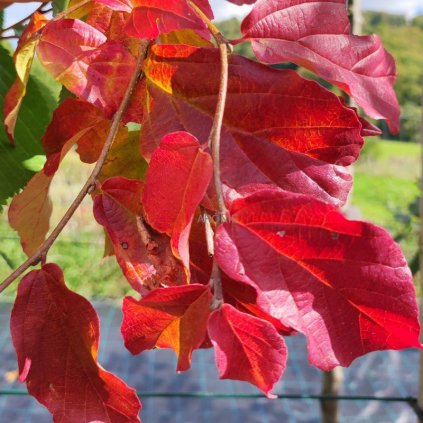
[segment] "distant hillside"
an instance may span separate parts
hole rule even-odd
[[[380,34],[386,48],[396,59],[399,75],[395,87],[401,105],[403,118],[401,134],[399,138],[405,141],[418,141],[421,118],[421,100],[423,93],[422,85],[423,75],[423,14],[408,22],[404,16],[378,12],[365,11],[364,16],[363,34]],[[230,39],[236,39],[240,37],[240,22],[235,18],[217,24],[222,32]],[[248,57],[255,58],[248,43],[243,43],[235,47],[235,51]],[[389,133],[385,132],[385,138],[389,137]],[[386,126],[381,127],[386,131]]]

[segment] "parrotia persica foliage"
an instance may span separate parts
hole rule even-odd
[[[113,120],[136,70],[141,41],[148,45],[142,60],[142,72],[116,130],[116,137],[92,190],[94,218],[105,230],[110,250],[136,294],[123,300],[122,336],[126,347],[135,355],[152,348],[173,348],[178,358],[177,371],[189,370],[193,350],[214,347],[219,376],[253,383],[268,396],[285,371],[288,353],[283,337],[299,334],[306,336],[310,363],[324,370],[348,365],[357,357],[375,350],[419,347],[419,327],[414,284],[402,252],[386,231],[368,223],[347,220],[341,212],[353,183],[348,168],[359,156],[364,136],[377,135],[378,130],[332,92],[290,70],[277,70],[268,65],[288,61],[310,70],[350,95],[369,117],[386,120],[393,132],[399,129],[399,107],[392,87],[396,76],[394,61],[376,36],[352,35],[344,0],[232,0],[236,4],[254,4],[251,12],[241,24],[242,39],[229,41],[235,44],[251,41],[257,62],[227,51],[227,70],[222,72],[221,35],[216,35],[209,0],[96,0],[71,3],[71,11],[51,20],[36,12],[23,33],[14,56],[18,76],[5,100],[5,124],[11,141],[35,54],[47,71],[74,95],[60,103],[41,142],[48,161],[11,203],[9,211],[10,225],[18,231],[25,254],[34,255],[46,238],[52,206],[48,189],[64,155],[75,145],[82,162],[93,163],[99,160]],[[133,389],[101,367],[97,361],[99,330],[97,314],[89,302],[66,287],[63,274],[57,264],[44,264],[21,279],[10,325],[19,363],[20,380],[26,383],[30,394],[49,409],[56,423],[139,422],[140,403]],[[222,105],[221,83],[227,71],[227,86],[218,153],[210,147],[217,109]],[[128,123],[141,124],[136,132]]]

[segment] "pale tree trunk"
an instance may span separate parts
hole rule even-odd
[[[358,35],[362,35],[363,23],[362,4],[362,0],[348,0],[348,5],[350,13],[350,19],[352,27],[353,33],[353,34]]]
[[[322,382],[322,395],[338,396],[343,383],[343,368],[339,367],[331,371],[323,373]],[[363,23],[363,18],[361,6],[361,0],[347,0],[346,6],[348,7],[353,34],[361,36]],[[322,423],[340,423],[339,412],[339,406],[338,401],[333,400],[327,401],[322,400],[321,405]],[[346,96],[347,103],[351,104],[351,100]],[[423,386],[422,388],[422,400],[423,398]],[[350,170],[353,174],[353,169]],[[348,208],[349,202],[346,205]]]
[[[340,366],[331,371],[323,373],[322,390],[322,395],[327,396],[338,396],[343,383],[343,370]],[[340,423],[339,414],[339,406],[338,401],[334,400],[322,400],[321,404],[322,422],[327,423]]]

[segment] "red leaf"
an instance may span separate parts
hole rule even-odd
[[[392,131],[399,132],[399,106],[393,87],[396,76],[395,60],[383,47],[378,36],[353,36],[351,32],[345,0],[322,0],[318,1],[302,0],[259,0],[241,25],[244,38],[252,41],[253,49],[258,59],[268,63],[293,62],[312,71],[350,94],[369,116],[377,119],[386,118]]]
[[[253,286],[228,278],[226,274],[222,274],[222,283],[225,302],[229,303],[242,312],[250,314],[263,320],[265,320],[272,324],[278,332],[280,334],[284,336],[289,336],[297,333],[291,328],[285,326],[280,321],[261,309],[257,303],[257,293]]]
[[[410,271],[398,245],[393,241],[387,232],[371,224],[347,220],[332,206],[316,201],[311,197],[267,190],[234,202],[231,207],[232,222],[219,226],[216,237],[216,257],[224,272],[234,279],[250,284],[257,289],[259,306],[287,326],[307,335],[310,361],[325,371],[339,365],[347,366],[356,358],[373,350],[398,349],[420,346],[418,338],[420,328],[418,322],[416,296]]]
[[[172,249],[175,255],[182,260],[187,269],[189,265],[189,257],[188,240],[192,223],[196,209],[205,195],[213,173],[213,163],[210,154],[204,151],[196,138],[186,132],[179,132],[165,136],[151,158],[147,174],[146,183],[143,195],[143,204],[147,219],[153,228],[170,236]]]
[[[210,315],[208,327],[209,335],[214,346],[217,365],[221,379],[232,379],[246,381],[255,385],[260,389],[270,398],[276,398],[270,392],[281,377],[285,369],[287,357],[287,351],[283,339],[270,323],[237,310],[229,304],[224,304],[220,309],[215,311]]]
[[[62,19],[48,24],[43,31],[43,36],[38,45],[37,50],[41,62],[51,74],[69,90],[77,96],[89,102],[102,109],[107,117],[111,118],[117,110],[122,100],[136,66],[136,59],[122,43],[112,41],[108,42],[105,35],[91,26],[81,21],[69,19]],[[142,119],[144,96],[143,83],[138,83],[136,92],[123,120],[141,123]]]
[[[56,264],[46,264],[41,269],[30,272],[20,283],[11,318],[11,332],[18,359],[21,383],[26,381],[29,393],[49,409],[53,416],[54,422],[67,423],[86,423],[95,422],[131,423],[140,422],[138,415],[141,406],[135,392],[114,375],[104,370],[97,362],[99,335],[99,322],[96,312],[86,299],[66,288],[61,269]]]
[[[62,150],[66,147],[70,140],[72,145],[78,142],[78,151],[83,162],[88,163],[94,163],[98,158],[110,128],[110,120],[105,117],[101,110],[83,100],[73,99],[66,99],[55,111],[51,122],[47,129],[42,141],[43,147],[48,160],[44,169],[46,174],[51,175],[55,173],[60,163]]]
[[[14,133],[17,119],[21,104],[26,92],[26,87],[28,82],[38,40],[37,38],[33,38],[34,34],[41,30],[45,26],[48,21],[44,15],[36,11],[31,17],[30,21],[22,33],[18,45],[14,54],[14,60],[17,73],[17,78],[5,97],[4,104],[4,115],[6,132],[13,144],[14,142]],[[0,9],[2,8],[1,1],[0,2]]]
[[[296,192],[311,194],[325,201],[341,204],[345,201],[351,185],[351,177],[344,167],[355,161],[362,146],[361,125],[355,111],[345,107],[336,96],[314,82],[305,80],[292,71],[280,71],[266,67],[235,55],[230,56],[228,97],[222,135],[221,161],[222,181],[228,186],[239,191],[243,186],[251,184],[268,184]],[[213,49],[202,49],[186,46],[161,45],[153,47],[144,68],[146,74],[150,113],[147,117],[141,133],[142,152],[148,157],[159,144],[162,137],[170,132],[186,130],[201,140],[207,140],[215,111],[220,79],[220,64],[219,53]]]
[[[96,0],[99,3],[106,5],[116,11],[122,11],[131,13],[127,29],[128,35],[139,38],[148,38],[152,40],[156,38],[161,34],[170,32],[179,29],[192,29],[207,33],[207,27],[203,21],[191,7],[187,0],[181,0],[177,1],[169,0]],[[208,0],[195,0],[194,2],[199,6],[211,20],[213,16]]]
[[[86,22],[106,35],[108,41],[117,41],[123,44],[135,55],[137,54],[139,47],[139,41],[126,35],[126,28],[129,17],[129,13],[122,11],[115,11],[104,5],[99,3],[92,3],[90,12],[87,17]]]
[[[138,301],[130,297],[124,298],[122,332],[126,346],[131,353],[136,354],[155,347],[164,348],[173,348],[178,358],[177,371],[184,371],[189,369],[193,350],[200,348],[206,336],[206,330],[212,296],[208,286],[193,284],[182,286],[156,289]]]
[[[114,177],[105,181],[101,186],[101,194],[96,196],[94,200],[94,215],[98,223],[104,226],[114,246],[114,251],[118,262],[125,276],[135,290],[142,292],[147,288],[151,289],[161,285],[178,285],[186,282],[182,264],[175,259],[171,250],[168,236],[158,234],[145,223],[142,213],[141,199],[143,187],[143,182],[120,177]]]

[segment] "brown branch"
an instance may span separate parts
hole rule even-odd
[[[189,1],[190,5],[204,22],[217,43],[220,53],[220,83],[215,114],[209,138],[209,144],[212,153],[214,173],[214,182],[217,198],[219,217],[216,223],[218,225],[226,221],[227,211],[224,200],[220,168],[220,153],[221,135],[227,95],[229,71],[228,55],[232,52],[228,41],[195,3]],[[220,307],[223,303],[223,297],[221,275],[216,259],[214,257],[213,264],[213,268],[210,280],[210,285],[214,290],[214,296],[211,308],[216,309]]]
[[[81,190],[65,214],[49,236],[32,256],[30,257],[7,278],[0,284],[0,293],[4,291],[9,285],[26,271],[30,267],[45,261],[47,253],[69,221],[87,194],[91,193],[95,186],[99,174],[118,131],[123,116],[129,104],[136,86],[142,75],[142,63],[148,51],[149,40],[142,40],[140,46],[136,69],[129,84],[123,99],[118,110],[114,116],[111,125],[108,135],[95,167]]]

